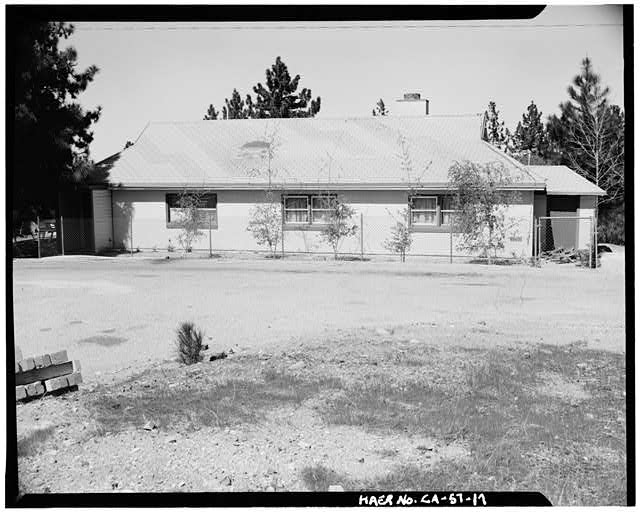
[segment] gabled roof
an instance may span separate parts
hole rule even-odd
[[[291,188],[309,188],[318,187],[371,189],[380,188],[404,188],[418,180],[424,187],[445,188],[448,180],[448,170],[455,161],[469,160],[478,163],[502,162],[519,188],[544,188],[542,184],[520,164],[481,139],[482,115],[460,115],[462,116],[380,117],[344,119],[305,118],[289,119],[255,119],[188,122],[154,122],[147,126],[134,145],[98,164],[104,170],[108,172],[110,186],[130,188],[214,187],[219,188],[264,188],[268,182],[269,166],[273,185]],[[274,140],[271,162],[268,157],[270,140]]]
[[[599,196],[606,195],[606,191],[597,186],[566,166],[562,165],[534,165],[526,167],[533,174],[539,176],[541,180],[545,182],[548,195],[594,195]]]

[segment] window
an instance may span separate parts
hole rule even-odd
[[[324,224],[328,223],[329,219],[329,215],[331,211],[331,202],[332,196],[312,196],[311,199],[312,223],[317,224]]]
[[[198,208],[198,227],[204,229],[211,227],[217,228],[217,194],[213,193],[203,193],[200,198],[200,202]],[[179,204],[180,194],[173,193],[166,195],[167,213],[167,227],[172,228],[179,228],[182,215],[182,211]]]
[[[450,196],[443,196],[441,199],[441,225],[449,226],[450,225],[454,215],[458,211],[454,209],[454,198]]]
[[[292,224],[307,224],[309,221],[308,196],[290,196],[285,198],[284,202],[285,216],[285,223]]]
[[[454,208],[454,199],[452,196],[440,195],[434,196],[415,196],[410,199],[411,217],[411,224],[418,227],[420,226],[433,227],[450,226],[454,216],[457,211]]]
[[[323,194],[325,195],[306,195],[286,196],[284,199],[284,205],[285,223],[295,225],[316,225],[320,226],[328,223],[330,213],[332,209],[332,201],[335,200],[335,195]]]
[[[424,196],[425,197],[414,197],[411,202],[411,223],[417,225],[437,225],[437,197],[432,196],[428,197]]]

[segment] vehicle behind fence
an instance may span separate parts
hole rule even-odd
[[[37,217],[33,219],[26,218],[14,222],[12,241],[13,257],[18,258],[37,258],[69,254],[81,254],[94,253],[92,224],[91,219],[73,218],[45,218]]]
[[[538,262],[571,263],[591,268],[597,267],[596,238],[594,217],[589,216],[559,216],[539,217],[536,226],[536,239],[535,254]]]

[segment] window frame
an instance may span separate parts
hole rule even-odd
[[[283,221],[285,225],[291,225],[298,226],[310,224],[310,200],[308,195],[284,195],[283,198]],[[306,212],[306,221],[299,222],[297,221],[289,221],[287,217],[287,212],[302,212],[302,211]],[[306,208],[287,208],[287,199],[305,199],[306,203]]]
[[[198,207],[199,214],[202,212],[212,212],[213,216],[207,216],[198,220],[198,229],[218,229],[218,212],[217,208],[218,202],[217,192],[205,192],[197,191],[192,192],[202,193],[203,199],[206,198],[203,202],[208,205],[212,196],[215,207],[212,208],[208,206],[202,207]],[[166,222],[166,227],[169,229],[182,229],[181,221],[171,220],[171,209],[178,209],[179,207],[174,205],[181,194],[174,192],[169,192],[165,194]],[[211,219],[211,223],[209,223],[209,218]]]
[[[309,193],[307,194],[299,194],[283,195],[283,211],[284,225],[285,229],[322,229],[329,223],[326,221],[318,220],[314,220],[314,212],[329,212],[333,208],[316,208],[313,206],[315,201],[319,199],[324,200],[334,200],[338,197],[336,193]],[[302,222],[296,222],[287,220],[287,212],[292,211],[307,211],[306,221]],[[301,208],[297,209],[291,208],[287,208],[286,204],[288,199],[302,199],[306,199],[306,210]]]
[[[410,197],[410,203],[411,217],[410,215],[411,224],[416,226],[435,227],[440,225],[439,218],[439,203],[437,195],[415,195]],[[417,199],[435,199],[435,208],[431,209],[416,209],[414,206],[414,201]],[[416,222],[414,219],[414,213],[432,213],[436,214],[434,216],[434,222]]]

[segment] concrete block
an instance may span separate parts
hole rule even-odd
[[[69,386],[76,386],[82,383],[82,377],[80,372],[75,372],[70,375],[66,375],[67,381]]]
[[[27,396],[26,386],[16,386],[16,400],[21,400],[26,398]]]
[[[36,368],[40,368],[44,367],[44,357],[45,356],[42,355],[34,357],[34,361],[35,365]]]
[[[33,397],[41,395],[44,393],[45,389],[41,382],[35,382],[26,385],[26,392],[29,397]]]
[[[51,366],[52,362],[51,363],[51,358],[49,354],[45,354],[43,357],[43,367],[46,367]]]
[[[15,362],[18,362],[22,360],[23,358],[21,349],[17,346],[15,346],[15,351],[14,349],[15,355]]]
[[[66,376],[59,376],[61,377],[56,377],[45,381],[44,384],[47,392],[58,391],[56,390],[62,389],[68,387],[68,382]]]
[[[78,370],[75,368],[79,365],[77,361],[68,361],[61,364],[52,365],[42,368],[35,368],[29,371],[24,371],[16,375],[15,380],[15,385],[25,385],[34,382],[43,381],[57,377],[68,375]]]
[[[63,363],[68,361],[68,358],[66,350],[63,350],[50,354],[51,364],[54,365]]]
[[[19,364],[22,372],[29,371],[35,369],[35,363],[33,358],[28,358],[20,361]]]
[[[16,374],[20,373],[21,369],[20,370],[20,366],[17,361],[15,364],[15,374]]]

